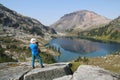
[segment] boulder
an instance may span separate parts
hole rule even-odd
[[[72,72],[68,64],[64,63],[55,63],[57,64],[48,65],[50,66],[45,66],[45,68],[37,68],[32,70],[26,74],[24,76],[24,80],[53,80],[55,78],[62,77],[63,76],[72,74]]]
[[[56,80],[120,80],[120,74],[113,73],[107,70],[103,69],[99,67],[87,65],[83,65],[79,66],[79,67],[76,72],[72,75],[66,76],[62,76],[64,77],[53,79]]]
[[[86,65],[82,65],[82,67],[81,65],[73,75],[73,79],[71,80],[120,80],[120,74],[118,77],[118,75],[108,71],[99,67]]]
[[[0,69],[0,80],[23,80],[23,78],[24,74],[25,74],[31,70],[31,68],[25,65],[20,65],[16,63],[8,63],[2,64],[1,62]]]
[[[68,75],[66,76],[65,76],[58,78],[52,80],[71,80],[72,79],[72,75]]]
[[[38,63],[36,63],[35,68],[36,69],[32,69],[31,64],[31,62],[19,62],[17,63],[11,62],[7,63],[1,63],[0,66],[0,80],[53,80],[55,78],[61,77],[63,76],[72,74],[72,72],[70,68],[69,63],[62,63],[48,64],[44,64],[45,67],[44,68],[40,68]]]

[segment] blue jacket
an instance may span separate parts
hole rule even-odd
[[[32,42],[29,46],[31,50],[33,56],[34,55],[39,54],[38,49],[38,48],[37,44],[32,44]]]

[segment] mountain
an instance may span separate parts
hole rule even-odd
[[[30,58],[30,52],[28,48],[31,37],[32,37],[36,38],[39,43],[39,46],[43,46],[42,47],[41,51],[44,53],[48,53],[46,54],[41,55],[44,57],[49,56],[49,59],[52,59],[47,61],[47,62],[53,60],[54,60],[53,57],[50,56],[55,53],[56,54],[56,52],[54,52],[51,48],[51,50],[44,46],[48,41],[46,40],[52,39],[50,38],[54,36],[55,34],[56,36],[56,31],[53,29],[42,24],[37,20],[26,16],[24,16],[10,9],[9,9],[1,4],[0,5],[0,64],[1,62],[16,61],[23,61],[27,59],[29,56]],[[47,48],[47,51],[45,51],[46,50]],[[44,51],[43,50],[44,48]],[[46,61],[46,58],[45,59]]]
[[[104,17],[95,13],[95,12],[90,11],[86,10],[80,10],[82,11],[77,11],[72,13],[66,14],[62,17],[59,19],[61,20],[59,20],[50,26],[59,32],[72,31],[83,31],[91,29],[98,27],[100,27],[100,25],[103,25],[109,23],[111,20]]]
[[[100,28],[91,30],[92,31],[86,31],[78,34],[81,36],[85,36],[94,38],[98,39],[107,40],[120,42],[120,15],[119,17],[113,20],[108,24]]]
[[[14,11],[9,9],[1,4],[0,5],[0,34],[6,35],[5,34],[9,35],[7,34],[14,36],[19,36],[32,35],[36,35],[44,37],[45,35],[52,34],[56,34],[55,30],[46,26],[42,24],[37,20],[30,17],[24,16]]]

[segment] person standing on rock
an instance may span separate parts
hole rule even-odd
[[[35,59],[37,58],[42,69],[44,67],[43,64],[41,56],[39,55],[38,42],[35,38],[32,38],[30,41],[29,49],[30,48],[31,49],[32,59],[32,67],[34,70],[35,66]]]

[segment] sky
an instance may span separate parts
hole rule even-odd
[[[2,4],[8,8],[17,12],[25,16],[28,16],[34,18],[38,20],[43,24],[47,26],[48,26],[54,23],[58,20],[63,16],[66,14],[71,13],[75,11],[86,10],[92,11],[98,14],[106,17],[110,19],[114,19],[118,17],[119,15],[120,17],[120,0],[0,0],[1,5]]]

